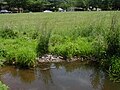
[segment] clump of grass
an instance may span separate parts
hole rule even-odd
[[[0,81],[0,90],[8,90],[8,86],[7,86]]]
[[[52,45],[50,47],[50,51],[51,53],[63,56],[66,60],[66,58],[71,58],[75,56],[80,56],[87,55],[85,56],[93,54],[92,53],[92,44],[89,42],[88,41],[86,38],[79,37],[75,40],[73,40],[68,37],[68,39],[67,37],[64,41],[64,37],[62,41],[63,42],[65,43],[56,43],[55,42],[52,47]],[[53,41],[53,42],[56,41],[52,39]],[[54,39],[56,39],[55,37]],[[51,42],[52,44],[52,40]]]
[[[118,23],[118,18],[116,14],[112,16],[112,19],[110,29],[108,32],[107,39],[107,46],[108,44],[107,53],[110,57],[111,56],[115,55],[120,56],[120,51],[119,53],[120,47],[120,29]]]
[[[106,55],[107,46],[104,36],[100,35],[96,36],[92,41],[93,51],[93,56],[97,58],[104,58]]]
[[[6,52],[4,49],[0,48],[0,56],[1,58],[5,57],[7,53]]]
[[[91,36],[94,28],[94,25],[92,24],[91,24],[86,27],[82,29],[84,30],[81,30],[80,35],[83,37],[87,37]]]
[[[15,51],[8,51],[6,57],[6,61],[10,64],[15,64],[16,66],[25,67],[30,67],[35,65],[35,61],[36,55],[35,51],[29,48],[22,47],[18,49],[16,50],[18,51],[13,50]]]
[[[8,27],[4,27],[6,28],[2,28],[4,29],[0,31],[0,37],[8,39],[8,38],[12,38],[13,39],[17,37],[18,37],[17,32],[15,32],[12,28]]]
[[[32,39],[38,39],[39,37],[39,33],[40,32],[36,31],[32,34]]]
[[[116,82],[120,82],[120,58],[115,56],[113,56],[110,61],[109,73],[110,79]]]
[[[40,31],[40,36],[38,42],[37,48],[36,49],[38,58],[39,57],[40,57],[45,54],[49,53],[49,41],[52,31],[53,30],[46,29],[46,25],[45,28],[42,28],[44,29]]]
[[[15,65],[23,67],[30,67],[34,65],[35,63],[36,53],[35,49],[36,45],[36,42],[33,40],[18,39],[15,40],[11,39],[6,39],[8,40],[3,39],[3,41],[1,45],[2,45],[1,50],[1,54],[2,52],[1,58],[4,58],[5,59],[7,63],[12,64],[14,63]]]

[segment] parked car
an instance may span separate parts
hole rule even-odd
[[[46,10],[44,11],[42,12],[45,12],[50,13],[54,11]]]
[[[2,14],[7,13],[13,13],[11,11],[5,10],[0,10],[0,13],[4,13]]]

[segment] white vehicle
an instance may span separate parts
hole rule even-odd
[[[11,11],[5,10],[0,10],[0,13],[13,13]]]
[[[64,12],[65,11],[61,8],[58,8],[59,13],[60,12]]]
[[[54,11],[46,10],[42,12],[48,12],[49,13]]]

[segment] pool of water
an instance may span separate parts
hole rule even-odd
[[[75,61],[77,62],[61,63],[45,63],[41,64],[37,67],[33,69],[22,69],[16,68],[12,66],[7,66],[0,68],[0,80],[4,83],[9,86],[9,90],[120,90],[120,83],[114,83],[111,81],[109,79],[105,73],[97,67],[97,63],[91,64],[86,64],[89,62],[85,62]]]

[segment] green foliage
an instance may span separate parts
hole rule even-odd
[[[91,42],[88,41],[87,38],[83,38],[79,37],[75,40],[76,41],[72,43],[76,43],[77,48],[77,52],[76,55],[78,53],[80,55],[84,55],[89,56],[93,54],[93,48]]]
[[[109,73],[110,79],[116,82],[120,82],[120,58],[119,57],[115,57],[115,56],[111,58],[111,61],[109,69]]]
[[[33,50],[29,48],[22,47],[18,49],[16,50],[18,51],[13,50],[15,51],[8,51],[6,57],[7,62],[10,64],[14,64],[21,67],[28,67],[26,66],[30,67],[34,65],[35,63],[36,54],[34,50],[33,52]]]
[[[83,37],[88,37],[92,35],[93,29],[93,25],[92,25],[85,27],[83,31],[82,29],[80,35]]]
[[[36,42],[33,40],[34,41],[30,41],[22,39],[18,38],[20,39],[13,40],[15,39],[1,39],[1,41],[3,41],[1,45],[2,47],[0,48],[1,52],[0,51],[1,55],[1,58],[4,58],[5,59],[7,63],[12,64],[14,63],[15,64],[19,66],[24,66],[22,67],[29,66],[33,66],[35,63],[36,53],[35,48],[36,46]]]
[[[105,40],[104,36],[99,35],[97,36],[92,40],[93,52],[95,57],[100,58],[104,58],[104,56],[106,56],[107,45]]]
[[[7,86],[0,81],[0,90],[8,90],[8,86]]]
[[[33,49],[22,47],[24,48],[19,48],[19,50],[17,52],[16,59],[17,57],[16,62],[17,64],[21,66],[33,66],[35,63],[36,54],[35,51],[31,50]]]
[[[6,28],[2,28],[4,29],[0,31],[0,37],[8,39],[6,38],[12,38],[13,39],[17,37],[17,32],[13,31],[10,27],[4,27]]]
[[[50,52],[48,51],[49,45],[49,41],[51,34],[51,30],[42,30],[41,33],[40,38],[38,42],[37,49],[36,47],[37,55],[40,56],[41,56]]]
[[[51,53],[63,56],[65,58],[70,58],[74,56],[81,56],[85,55],[90,56],[92,53],[92,48],[93,50],[92,45],[90,42],[88,42],[86,38],[83,38],[79,37],[75,40],[73,40],[73,41],[68,38],[69,39],[61,40],[65,42],[63,43],[61,43],[57,44],[59,43],[54,43],[53,46],[51,45],[49,50],[50,50]],[[52,37],[53,42],[57,39],[55,38],[54,37],[54,41]]]
[[[120,8],[120,4],[119,0],[19,0],[21,1],[17,0],[3,0],[7,2],[10,7],[19,7],[17,8],[21,7],[27,10],[36,12],[37,11],[42,11],[46,9],[49,9],[55,11],[60,7],[64,9],[69,9],[69,7],[79,7],[77,8],[81,7],[84,8],[81,10],[88,10],[86,9],[90,8],[90,10],[95,10],[92,8],[101,8],[103,10],[119,10]]]
[[[35,58],[42,55],[47,53],[60,55],[64,57],[65,59],[67,58],[71,58],[75,56],[81,56],[96,57],[99,59],[110,56],[109,58],[115,55],[120,57],[120,45],[119,41],[120,37],[119,38],[120,32],[119,33],[120,19],[120,12],[116,12],[117,16],[113,16],[113,12],[82,12],[72,12],[68,13],[53,13],[45,14],[47,13],[20,14],[0,15],[1,24],[0,25],[0,33],[2,33],[0,36],[0,60],[4,60],[9,63],[21,66],[33,66],[36,62]],[[116,64],[120,62],[113,59],[114,62],[111,60],[104,60],[100,62],[104,64],[103,66],[107,69],[110,67],[110,75],[112,78],[112,74],[119,72],[117,71],[114,72],[114,67],[115,69],[120,66]],[[10,31],[8,27],[8,29],[2,28],[7,25],[11,26]],[[17,35],[13,30],[18,31]],[[0,61],[1,64],[4,61]],[[3,33],[4,29],[6,31]],[[112,17],[112,22],[111,23],[111,19]],[[6,22],[7,19],[7,24]],[[116,65],[114,66],[111,65]]]
[[[58,45],[65,42],[64,41],[64,40],[62,36],[60,35],[54,34],[52,35],[51,36],[49,41],[49,45],[52,46]]]
[[[4,62],[7,61],[3,59],[5,58],[0,58],[0,67],[4,65]]]
[[[6,53],[6,51],[4,49],[0,48],[0,57],[5,57]]]
[[[38,39],[39,37],[39,33],[40,32],[36,31],[32,34],[32,39]]]
[[[120,56],[120,51],[119,53],[120,47],[120,41],[119,43],[120,39],[120,31],[118,30],[120,30],[117,18],[117,15],[116,14],[112,16],[111,26],[109,32],[108,30],[107,40],[107,44],[108,46],[107,51],[108,55],[110,55],[111,56],[116,55]]]

